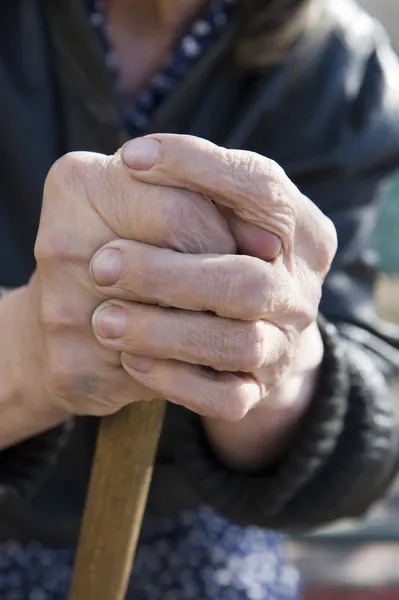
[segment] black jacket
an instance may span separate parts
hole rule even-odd
[[[314,0],[323,4],[317,33],[303,38],[278,66],[252,73],[238,68],[233,59],[233,41],[241,22],[238,14],[220,41],[200,62],[156,115],[149,131],[185,133],[201,136],[226,147],[245,148],[267,155],[280,163],[299,187],[333,219],[338,230],[339,251],[324,291],[320,312],[339,330],[323,325],[326,354],[315,399],[287,458],[274,470],[254,475],[229,472],[210,453],[196,416],[173,406],[168,411],[148,510],[157,515],[206,502],[237,521],[291,530],[322,524],[336,518],[360,514],[388,487],[397,466],[399,434],[394,397],[389,385],[399,361],[399,329],[378,320],[373,303],[374,259],[368,247],[376,219],[384,178],[399,165],[399,67],[381,28],[346,0]],[[101,52],[79,0],[15,0],[1,3],[0,12],[0,256],[0,285],[12,287],[25,283],[34,269],[33,248],[40,212],[42,190],[47,171],[56,158],[71,150],[84,149],[113,154],[125,137],[117,128],[117,106]],[[0,454],[1,499],[0,536],[60,543],[72,542],[78,528],[97,425],[96,419],[77,419],[56,467],[33,498],[29,493],[31,484],[39,481],[46,466],[51,465],[62,430],[54,430]]]

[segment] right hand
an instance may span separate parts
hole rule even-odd
[[[170,254],[172,264],[182,251],[192,254],[208,253],[230,255],[225,273],[231,272],[231,261],[235,260],[236,244],[227,223],[212,203],[200,195],[180,189],[166,188],[135,181],[122,166],[119,158],[87,153],[73,153],[62,158],[52,167],[46,180],[41,219],[35,250],[37,269],[27,289],[27,303],[30,313],[31,330],[22,343],[31,345],[24,355],[31,357],[36,369],[35,381],[40,385],[39,395],[68,413],[100,416],[113,413],[132,401],[151,399],[156,395],[135,381],[122,369],[119,352],[102,347],[94,336],[91,324],[93,312],[106,298],[100,288],[94,285],[90,273],[90,262],[101,246],[119,238],[136,241],[139,252],[151,246],[154,252],[162,252],[161,247],[173,250]],[[224,408],[226,412],[226,397],[232,393],[245,394],[245,384],[236,376],[225,384]],[[178,401],[201,414],[221,414],[218,408],[200,405],[191,406],[183,398]],[[145,290],[146,302],[157,304],[157,291],[153,289],[153,302]],[[203,371],[202,378],[211,386],[212,378]],[[239,398],[239,411],[245,413],[245,403]],[[222,269],[216,276],[225,280]],[[245,279],[242,295],[245,300]],[[143,263],[143,274],[148,266]]]

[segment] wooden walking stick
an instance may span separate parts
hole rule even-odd
[[[69,600],[124,600],[148,494],[159,437],[164,417],[165,401],[158,400],[150,402],[140,402],[129,405],[113,416],[103,418],[99,433],[86,506],[79,542]]]

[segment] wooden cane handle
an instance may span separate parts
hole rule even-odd
[[[81,530],[69,600],[124,600],[143,517],[152,475],[158,442],[164,418],[165,403],[162,399],[158,401],[133,403],[112,416],[103,418],[100,428],[85,511]]]

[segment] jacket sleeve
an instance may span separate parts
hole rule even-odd
[[[198,422],[192,415],[181,416],[181,432],[190,451],[185,454],[187,476],[202,502],[211,504],[234,520],[257,525],[295,531],[327,524],[336,519],[362,515],[373,502],[385,493],[395,475],[399,453],[399,431],[395,398],[391,385],[399,364],[399,328],[379,319],[372,299],[376,274],[375,259],[370,246],[386,179],[399,164],[399,66],[382,29],[356,6],[341,0],[326,1],[321,15],[322,39],[309,43],[310,59],[303,48],[298,50],[301,57],[288,60],[258,85],[259,94],[243,116],[241,131],[246,129],[242,144],[279,162],[303,192],[315,202],[336,224],[340,249],[325,285],[320,310],[320,324],[325,346],[325,355],[315,396],[290,453],[274,470],[254,475],[229,472],[211,455]]]
[[[59,453],[66,443],[73,427],[72,420],[59,427],[52,429],[0,452],[0,505],[12,503],[17,499],[22,498],[26,499],[31,497],[44,483],[49,476],[57,460]]]

